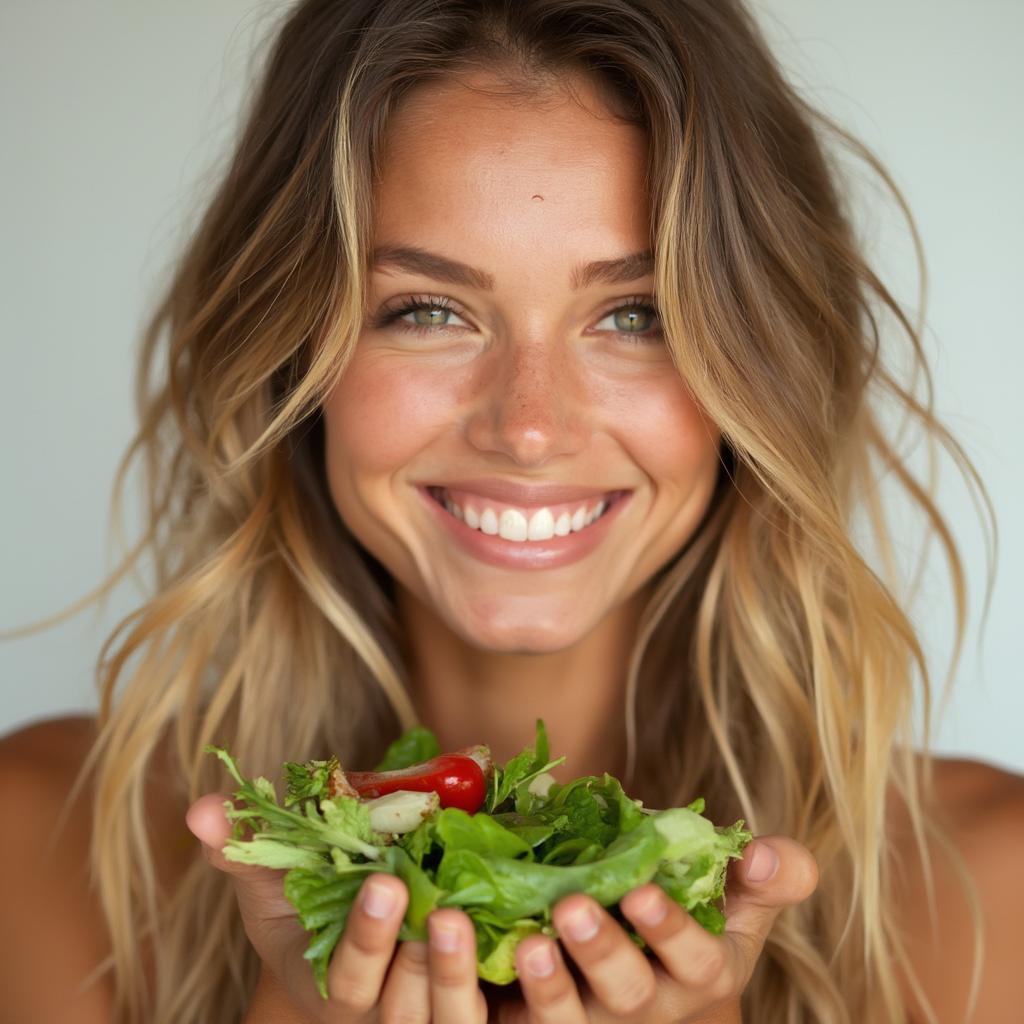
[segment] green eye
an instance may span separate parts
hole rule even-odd
[[[656,308],[649,303],[632,301],[613,310],[602,320],[611,320],[613,324],[611,330],[624,336],[630,344],[657,343],[661,340],[661,328],[657,326],[659,319]]]
[[[642,333],[649,328],[651,322],[656,318],[652,307],[636,306],[638,307],[622,307],[613,314],[616,324],[616,329],[629,333]]]
[[[413,325],[420,327],[428,327],[447,326],[447,317],[454,315],[454,311],[447,307],[430,304],[420,304],[409,310],[413,315]]]

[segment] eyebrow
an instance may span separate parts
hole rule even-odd
[[[385,246],[373,250],[372,266],[392,266],[448,283],[462,285],[485,291],[494,291],[495,279],[491,274],[462,262],[413,246]],[[577,290],[597,284],[619,284],[631,282],[654,272],[654,255],[648,250],[628,254],[620,257],[579,264],[573,269],[570,279],[572,289]]]

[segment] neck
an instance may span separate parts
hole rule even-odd
[[[621,778],[625,765],[624,701],[628,662],[646,594],[642,591],[610,613],[592,631],[569,648],[543,653],[501,652],[471,646],[403,587],[397,593],[398,614],[406,644],[412,694],[422,721],[435,733],[443,751],[486,742],[496,762],[501,764],[534,742],[536,718],[545,720],[552,757],[566,755],[566,760],[551,772],[559,782],[607,771]]]

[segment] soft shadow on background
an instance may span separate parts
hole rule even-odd
[[[139,325],[198,207],[206,179],[229,137],[247,83],[249,52],[288,5],[237,0],[180,0],[171,8],[151,2],[67,1],[7,5],[0,13],[0,123],[5,158],[0,210],[3,287],[0,322],[5,388],[0,412],[3,506],[0,540],[0,631],[50,615],[97,584],[113,563],[108,543],[108,498],[116,464],[133,431],[132,376]],[[980,635],[986,559],[983,533],[969,495],[950,463],[942,461],[939,498],[957,532],[968,571],[970,622],[953,695],[937,733],[937,749],[1024,771],[1024,701],[1019,652],[1024,596],[1024,467],[1020,452],[1024,334],[1017,314],[1024,229],[1024,135],[1018,111],[1024,76],[1017,50],[1024,33],[1024,5],[994,0],[965,5],[948,0],[867,0],[854,6],[799,0],[759,0],[753,6],[791,79],[807,97],[861,137],[882,158],[910,203],[924,242],[929,274],[924,343],[935,375],[937,409],[978,466],[993,498],[1001,529],[998,572],[988,619]],[[99,614],[94,609],[33,637],[0,643],[0,734],[37,718],[96,709],[92,667],[109,629],[136,605],[138,591],[126,583]],[[920,312],[912,242],[893,202],[863,167],[856,168],[861,226],[881,275],[914,318]],[[932,545],[913,617],[921,629],[936,685],[946,677],[954,619],[941,552]],[[909,574],[922,527],[897,498],[893,501]],[[129,541],[136,537],[135,494],[131,490],[126,525]]]

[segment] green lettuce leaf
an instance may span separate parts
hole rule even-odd
[[[620,781],[608,774],[530,788],[532,782],[565,759],[551,760],[543,720],[537,720],[535,743],[493,771],[482,811],[472,815],[454,807],[443,809],[399,837],[373,833],[365,803],[352,797],[327,798],[327,781],[338,759],[285,763],[286,807],[279,806],[273,784],[264,778],[245,779],[226,750],[210,745],[239,785],[234,801],[224,804],[234,830],[224,849],[228,859],[285,869],[284,892],[310,936],[306,955],[321,995],[325,998],[327,969],[363,879],[375,870],[397,875],[410,891],[407,910],[399,931],[399,940],[426,940],[426,919],[437,906],[460,906],[474,922],[479,977],[500,985],[515,980],[514,950],[523,937],[541,931],[554,935],[550,909],[566,894],[583,891],[607,908],[642,949],[644,944],[621,915],[617,902],[633,888],[652,880],[710,932],[721,933],[725,919],[721,910],[728,860],[741,857],[752,836],[740,822],[720,828],[703,816],[704,802],[700,797],[685,807],[650,812],[623,791]],[[419,727],[393,742],[377,770],[406,767],[439,754],[437,740],[429,730]]]
[[[495,765],[489,782],[484,808],[487,813],[495,812],[518,791],[525,790],[537,776],[555,766],[564,762],[565,756],[549,761],[549,749],[546,729],[542,720],[537,718],[535,743],[511,759],[502,767]]]
[[[524,855],[528,860],[533,858],[532,847],[527,841],[486,814],[470,814],[458,808],[451,807],[438,812],[435,825],[435,833],[442,846],[447,850],[454,849],[471,850],[487,857],[499,857],[516,858]]]
[[[433,732],[425,727],[418,726],[409,730],[390,745],[383,758],[373,770],[378,771],[388,771],[405,768],[436,757],[441,753],[438,742]]]

